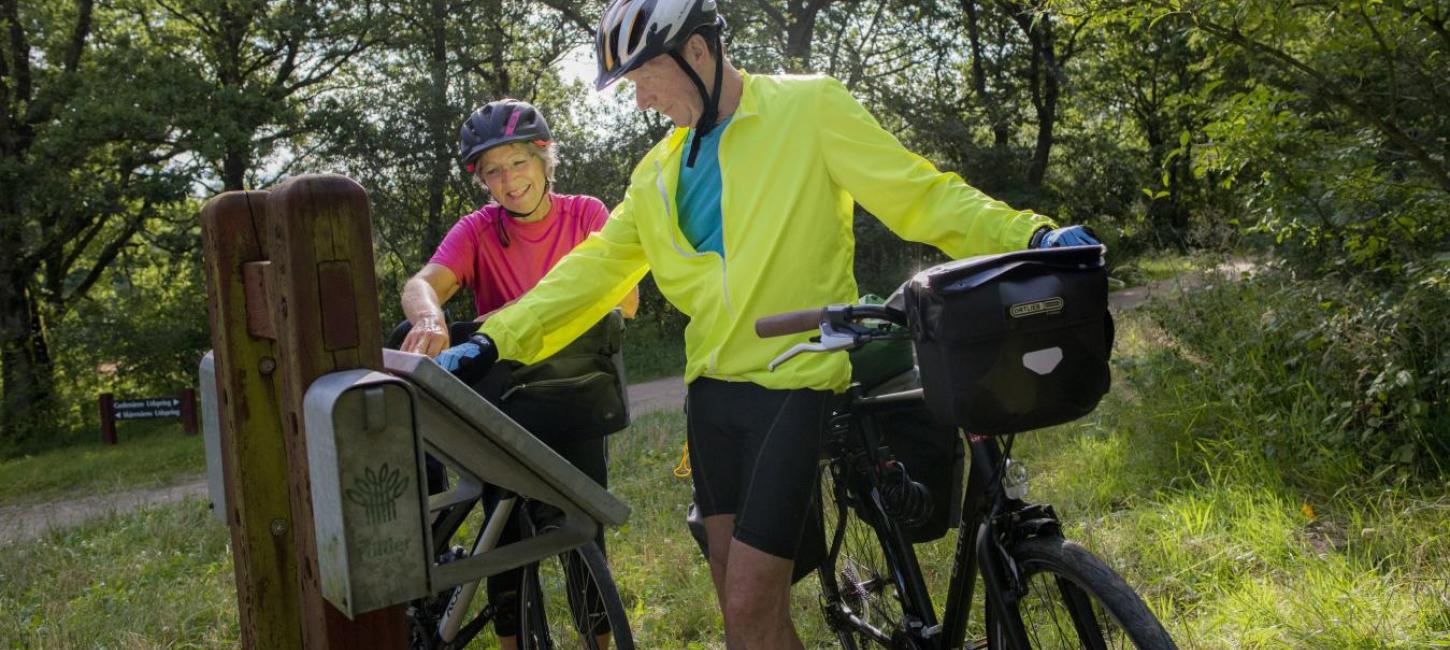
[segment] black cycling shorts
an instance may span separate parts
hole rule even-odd
[[[689,384],[687,396],[687,421],[689,452],[696,501],[702,516],[735,514],[734,538],[768,554],[794,560],[817,480],[822,439],[833,398],[832,392],[806,389],[774,390],[751,383],[698,378]]]

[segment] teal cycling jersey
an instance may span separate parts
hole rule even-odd
[[[721,138],[731,119],[727,117],[702,138],[695,166],[681,165],[677,194],[679,226],[688,243],[698,252],[714,252],[724,257],[721,204],[722,186],[720,165],[718,152]]]

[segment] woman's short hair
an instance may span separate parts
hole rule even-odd
[[[557,157],[554,143],[550,142],[544,145],[540,145],[534,142],[515,142],[499,146],[506,147],[520,146],[533,157],[541,161],[543,165],[545,177],[551,187],[555,180],[555,170],[557,166]],[[475,168],[473,174],[474,181],[482,189],[489,190],[482,178],[483,172],[483,165],[477,163],[481,160],[482,154],[475,161]]]

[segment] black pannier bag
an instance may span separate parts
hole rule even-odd
[[[473,386],[478,392],[546,444],[580,441],[611,434],[626,428],[630,422],[626,380],[622,355],[623,317],[619,310],[614,310],[560,351],[537,363],[527,366],[511,360],[501,360],[487,376]],[[481,323],[466,323],[451,328],[450,335],[456,340],[466,340]]]
[[[929,489],[933,508],[926,520],[915,525],[901,527],[907,540],[913,543],[925,543],[941,538],[960,521],[965,452],[964,441],[956,426],[936,421],[922,403],[870,415],[880,438],[895,459],[905,467],[909,477]],[[911,342],[906,340],[883,340],[850,352],[853,381],[869,394],[881,394],[919,387]]]
[[[585,440],[618,432],[630,424],[626,378],[622,355],[624,320],[620,311],[616,309],[555,354],[535,364],[524,365],[512,360],[500,360],[484,377],[473,384],[473,389],[547,444]],[[479,329],[482,323],[476,321],[452,322],[449,328],[451,344],[456,345],[465,341]],[[389,337],[386,347],[396,349],[411,328],[409,321],[402,321]]]
[[[966,448],[962,436],[955,427],[937,422],[925,409],[919,405],[914,408],[874,415],[877,430],[895,460],[903,466],[911,479],[928,489],[933,506],[925,521],[902,527],[903,534],[911,543],[925,543],[941,538],[960,521]]]
[[[985,435],[1006,435],[1063,423],[1092,412],[1109,387],[1113,325],[1107,309],[1107,280],[1103,246],[1085,246],[1029,250],[957,260],[920,272],[906,286],[905,303],[928,407],[937,420],[962,426],[967,432]]]

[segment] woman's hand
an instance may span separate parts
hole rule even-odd
[[[445,349],[449,347],[450,341],[448,328],[441,313],[427,315],[413,322],[413,326],[405,338],[401,346],[401,351],[423,354],[430,357],[435,357]]]
[[[430,263],[404,284],[401,297],[402,310],[412,325],[399,350],[435,357],[451,344],[446,318],[440,306],[456,293],[459,287],[456,277],[448,268],[439,264]]]

